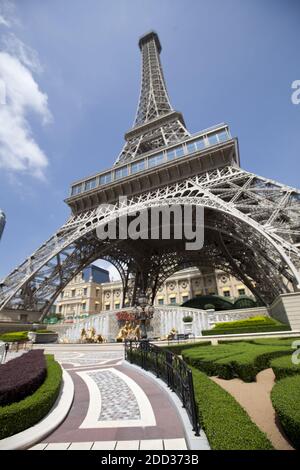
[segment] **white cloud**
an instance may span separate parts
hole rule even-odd
[[[28,115],[33,112],[40,117],[43,124],[48,123],[51,119],[51,114],[48,107],[48,96],[41,91],[34,77],[32,72],[41,72],[42,68],[36,52],[27,46],[11,32],[1,38],[2,50],[0,54],[0,168],[16,172],[26,172],[38,178],[44,178],[45,169],[49,163],[47,157],[35,140],[28,119]],[[0,12],[0,23],[9,26],[9,22]]]
[[[14,33],[10,32],[11,33],[5,35],[2,39],[2,47],[4,51],[17,58],[24,65],[34,72],[40,73],[43,70],[39,60],[37,52],[22,42]]]
[[[0,27],[1,25],[9,27],[10,26],[10,22],[2,15],[0,13]]]

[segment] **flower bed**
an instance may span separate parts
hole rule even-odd
[[[47,373],[46,378],[43,383],[33,394],[18,402],[7,406],[0,407],[0,439],[6,438],[24,430],[32,426],[37,423],[46,416],[53,406],[58,396],[62,378],[62,371],[60,366],[54,359],[52,355],[46,355]]]
[[[0,406],[4,406],[21,400],[35,392],[41,385],[45,379],[46,375],[46,364],[44,355],[42,350],[37,350],[35,351],[31,351],[0,366]]]

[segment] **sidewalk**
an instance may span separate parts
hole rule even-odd
[[[74,383],[75,391],[73,404],[67,417],[61,425],[42,442],[32,448],[50,450],[55,448],[72,449],[143,449],[147,450],[156,449],[183,450],[187,448],[184,434],[184,430],[176,408],[168,396],[155,381],[129,366],[123,359],[123,345],[105,345],[101,348],[76,348],[76,344],[65,349],[63,344],[49,347],[45,346],[45,351],[54,354],[56,358],[69,373]]]

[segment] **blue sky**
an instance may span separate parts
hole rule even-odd
[[[229,124],[233,135],[239,138],[242,168],[299,188],[300,158],[300,106],[291,103],[291,83],[300,78],[299,56],[300,34],[299,24],[300,4],[298,0],[48,0],[0,0],[0,31],[1,35],[0,82],[7,85],[7,100],[0,110],[0,208],[6,212],[7,223],[0,245],[0,278],[4,276],[49,237],[68,218],[69,210],[63,200],[72,181],[107,168],[113,164],[123,144],[123,135],[131,127],[136,109],[140,83],[140,54],[137,44],[139,36],[152,29],[158,32],[162,45],[161,56],[170,97],[174,108],[183,112],[188,129],[193,133],[223,121]],[[17,131],[10,135],[13,124]]]

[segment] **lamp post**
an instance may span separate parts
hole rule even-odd
[[[141,291],[137,299],[137,303],[134,307],[133,311],[135,318],[135,320],[140,321],[141,333],[141,339],[147,339],[146,322],[148,320],[152,319],[153,317],[154,311],[154,307],[148,303],[148,299],[144,291]]]

